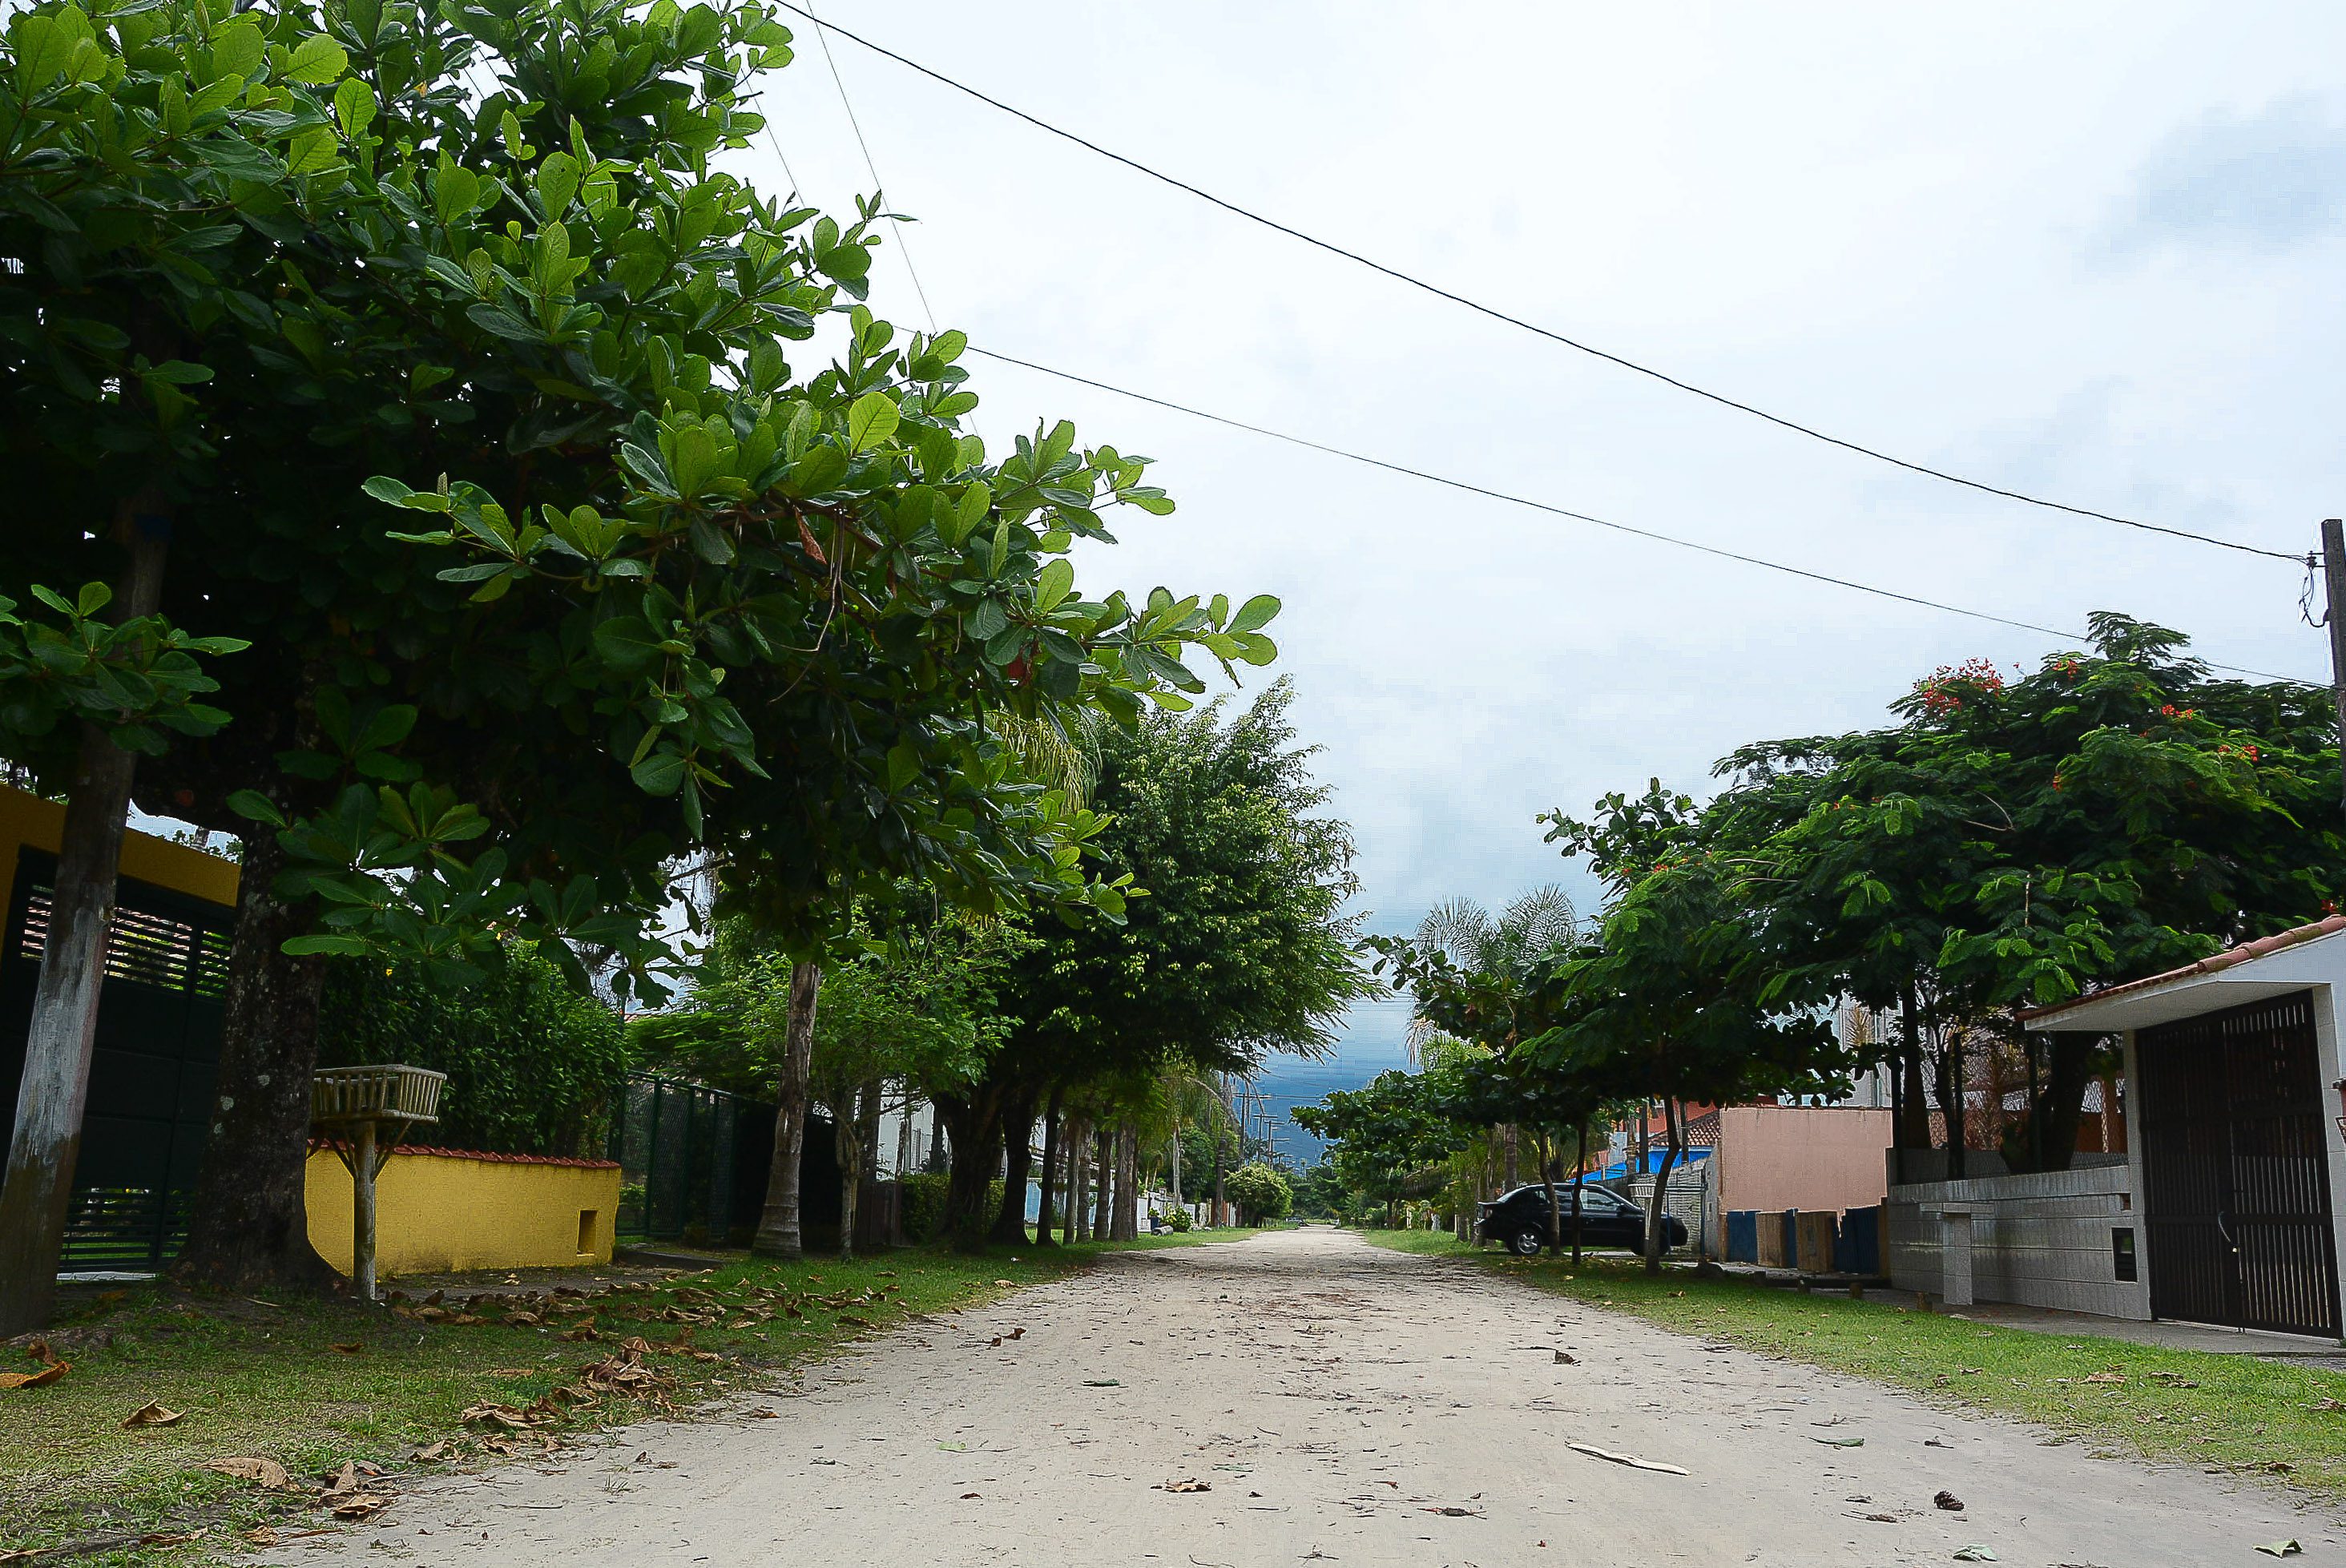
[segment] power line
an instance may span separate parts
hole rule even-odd
[[[819,16],[789,0],[777,3],[813,22],[820,31],[832,32],[903,66],[1025,123],[1247,220],[1352,262],[1413,288],[1672,387],[1828,444],[1931,478],[2035,506],[2299,565],[2300,555],[2043,498],[1896,456],[1729,397],[1520,318],[1263,215],[1062,128]]]
[[[803,13],[817,23],[817,37],[873,185],[875,194],[884,199],[885,184],[879,173],[829,44],[824,23],[810,8]],[[933,335],[939,331],[937,319],[913,261],[898,219],[892,212],[886,218]]]
[[[1654,542],[1910,605],[2046,636],[2065,643],[2085,644],[2085,635],[1882,587],[1615,521],[1275,430],[971,344],[968,352],[1205,421],[1392,473]],[[2320,684],[2242,667],[2209,663],[2212,669],[2311,687]]]

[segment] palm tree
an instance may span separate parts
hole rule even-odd
[[[1561,886],[1550,882],[1512,900],[1496,918],[1473,899],[1451,899],[1434,906],[1422,921],[1413,942],[1422,952],[1436,952],[1469,974],[1518,984],[1529,979],[1535,967],[1556,952],[1571,944],[1580,935],[1581,924],[1572,898]],[[1419,1066],[1424,1044],[1437,1030],[1422,1012],[1413,1012],[1405,1038],[1410,1064]]]

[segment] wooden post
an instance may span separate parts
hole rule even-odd
[[[2341,742],[2341,764],[2346,764],[2346,522],[2333,517],[2321,522],[2320,532],[2327,606],[2326,622],[2329,630],[2333,666],[2333,699]],[[2341,799],[2346,802],[2346,766],[2341,766]]]
[[[353,1183],[353,1282],[359,1299],[372,1303],[376,1299],[376,1235],[377,1229],[376,1177],[377,1125],[372,1118],[361,1118],[352,1131],[352,1145],[349,1162]]]

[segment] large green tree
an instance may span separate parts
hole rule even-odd
[[[1035,918],[1033,947],[1014,965],[1005,1003],[1020,1021],[985,1077],[966,1094],[942,1098],[956,1148],[954,1225],[967,1238],[984,1224],[983,1173],[1006,1135],[1012,1179],[994,1227],[1005,1240],[1023,1221],[1028,1126],[1052,1088],[1126,1080],[1146,1094],[1175,1062],[1192,1073],[1244,1072],[1271,1052],[1321,1049],[1347,1003],[1366,990],[1345,905],[1354,889],[1351,829],[1325,812],[1329,791],[1310,775],[1311,748],[1299,744],[1289,714],[1292,689],[1282,680],[1235,713],[1219,701],[1193,712],[1152,714],[1132,728],[1097,728],[1093,804],[1108,820],[1092,840],[1102,871],[1143,891],[1127,901],[1121,920]]]
[[[1846,994],[1903,1021],[1886,1050],[1896,1068],[1902,1145],[1927,1145],[1925,1063],[1961,1161],[1966,1050],[1983,1040],[2033,1053],[2032,1154],[2055,1168],[2068,1163],[2084,1090],[2106,1056],[2091,1036],[2024,1042],[2009,1011],[2191,961],[2224,946],[2320,917],[2346,888],[2346,824],[2338,803],[2335,717],[2326,694],[2300,685],[2221,679],[2191,657],[2180,634],[2106,612],[2091,617],[2092,647],[2048,655],[2033,671],[2008,676],[1981,662],[1933,673],[1895,706],[1897,723],[1875,730],[1750,745],[1719,764],[1730,783],[1703,816],[1708,850],[1742,871],[1739,891],[1781,1003],[1820,1008]]]
[[[0,122],[0,251],[25,264],[0,291],[0,436],[26,504],[1,581],[147,583],[173,620],[250,640],[251,656],[220,661],[219,734],[141,765],[143,803],[248,839],[216,1125],[182,1272],[225,1286],[319,1279],[301,1221],[300,1169],[323,962],[363,951],[460,966],[502,932],[575,969],[574,942],[617,951],[622,988],[656,993],[670,868],[696,842],[764,869],[769,927],[810,947],[839,936],[842,886],[912,873],[978,907],[1112,900],[1076,862],[1093,821],[1023,779],[982,721],[986,710],[1101,706],[1127,718],[1149,689],[1199,686],[1179,659],[1199,639],[1219,659],[1267,659],[1269,604],[1084,597],[1064,555],[1113,503],[1166,510],[1137,461],[1048,425],[996,460],[959,425],[973,406],[956,334],[904,339],[859,310],[873,244],[868,213],[846,225],[765,198],[711,162],[762,128],[746,97],[756,74],[787,60],[788,34],[761,5],[278,3],[246,13],[171,0],[95,8],[42,3],[12,18],[0,66],[16,89]],[[836,362],[802,372],[784,352],[829,311],[851,315]],[[54,745],[0,739],[62,787]],[[141,542],[169,533],[168,575]]]

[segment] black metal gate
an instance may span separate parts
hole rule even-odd
[[[613,1118],[608,1155],[622,1165],[622,1189],[616,1232],[621,1239],[666,1239],[722,1246],[745,1223],[754,1223],[771,1148],[772,1108],[697,1084],[645,1074],[629,1075],[620,1114]],[[743,1185],[753,1175],[756,1186],[745,1197]]]
[[[66,1268],[158,1268],[174,1255],[184,1234],[187,1204],[203,1146],[218,1062],[232,910],[131,879],[121,879],[107,948],[89,1094],[72,1192],[64,1261]],[[0,1151],[6,1149],[47,926],[56,858],[27,847],[19,850],[0,959]]]
[[[2341,1320],[2324,1121],[2311,993],[2301,993],[2138,1032],[2136,1054],[2144,1127],[2145,1210],[2152,1313],[2156,1316],[2335,1339]]]

